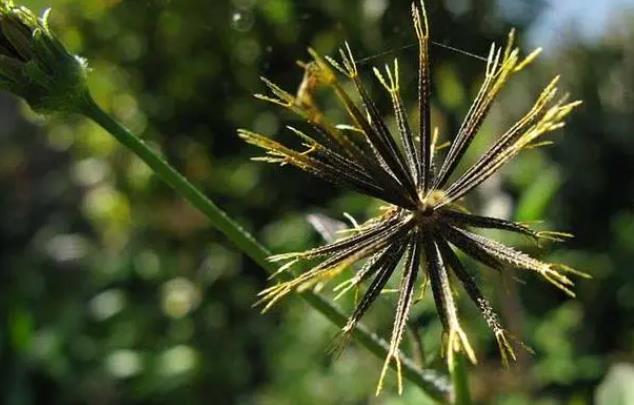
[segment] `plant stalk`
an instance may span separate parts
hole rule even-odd
[[[191,204],[205,214],[213,226],[221,232],[244,253],[270,274],[276,271],[275,266],[266,259],[271,253],[182,175],[138,137],[124,127],[98,106],[90,94],[86,94],[79,112],[94,121],[145,162],[159,178],[164,181]],[[409,358],[402,358],[403,375],[435,400],[446,402],[451,392],[451,385],[446,377],[434,370],[418,368]],[[340,310],[320,295],[307,290],[300,295],[311,306],[340,328],[346,324],[347,318]],[[353,335],[357,341],[381,359],[387,357],[388,345],[384,340],[369,331],[361,324],[355,328]]]
[[[453,385],[453,403],[456,405],[471,405],[472,403],[469,388],[469,383],[467,366],[465,357],[462,353],[458,352],[454,354],[454,363],[450,372]]]

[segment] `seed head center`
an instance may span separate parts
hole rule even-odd
[[[421,196],[419,204],[417,209],[414,214],[419,222],[428,222],[434,219],[436,213],[436,209],[445,199],[445,193],[441,190],[434,190],[425,196]]]

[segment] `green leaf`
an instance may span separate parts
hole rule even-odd
[[[522,221],[531,221],[540,219],[552,199],[562,184],[562,180],[558,170],[554,168],[550,168],[541,173],[539,173],[535,180],[526,190],[521,196],[518,202],[515,220]]]

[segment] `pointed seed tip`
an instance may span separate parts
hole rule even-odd
[[[309,47],[308,46],[307,51],[311,57],[315,58],[313,59],[317,59],[319,58],[319,54],[311,47]]]

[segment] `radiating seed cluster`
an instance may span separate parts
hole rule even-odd
[[[359,262],[352,277],[334,288],[338,296],[366,284],[365,291],[343,330],[344,337],[350,333],[396,272],[401,272],[397,306],[389,349],[377,389],[378,394],[389,365],[393,360],[400,371],[399,348],[417,289],[430,284],[437,310],[444,329],[444,352],[451,369],[454,353],[462,351],[475,363],[475,355],[459,322],[450,276],[451,271],[478,308],[496,338],[504,361],[515,359],[515,355],[497,315],[471,275],[465,270],[456,253],[456,249],[489,267],[499,270],[516,269],[535,272],[572,297],[572,282],[564,273],[583,274],[564,265],[543,262],[498,242],[477,234],[472,230],[491,228],[522,234],[538,240],[543,238],[559,240],[570,235],[554,232],[538,232],[520,223],[472,214],[459,205],[461,199],[523,150],[545,144],[543,136],[563,126],[565,117],[580,103],[558,95],[557,77],[545,87],[530,110],[497,139],[473,165],[453,181],[449,181],[505,83],[535,59],[540,49],[521,59],[512,31],[505,47],[491,45],[484,80],[474,101],[442,161],[436,166],[437,130],[432,130],[430,106],[429,28],[424,6],[413,3],[412,10],[415,32],[419,43],[418,100],[418,126],[412,129],[400,94],[398,60],[382,74],[376,67],[374,73],[389,95],[396,120],[397,136],[393,135],[362,82],[352,52],[347,44],[340,52],[341,58],[339,62],[310,50],[313,61],[304,65],[305,76],[295,96],[263,78],[274,96],[256,95],[261,99],[280,105],[294,112],[311,125],[313,137],[290,126],[289,130],[301,140],[305,150],[292,149],[263,135],[240,129],[239,134],[244,140],[265,150],[267,155],[257,160],[295,166],[328,181],[379,199],[387,203],[380,215],[350,230],[331,243],[303,252],[272,256],[271,261],[284,262],[278,273],[286,270],[299,261],[312,263],[310,268],[292,280],[278,283],[261,292],[261,302],[266,310],[289,293],[307,289],[330,279]],[[314,100],[313,95],[318,88],[330,89],[349,115],[350,123],[336,125],[329,121]],[[339,81],[336,70],[351,81],[361,101],[359,106]],[[398,372],[399,392],[403,385]]]

